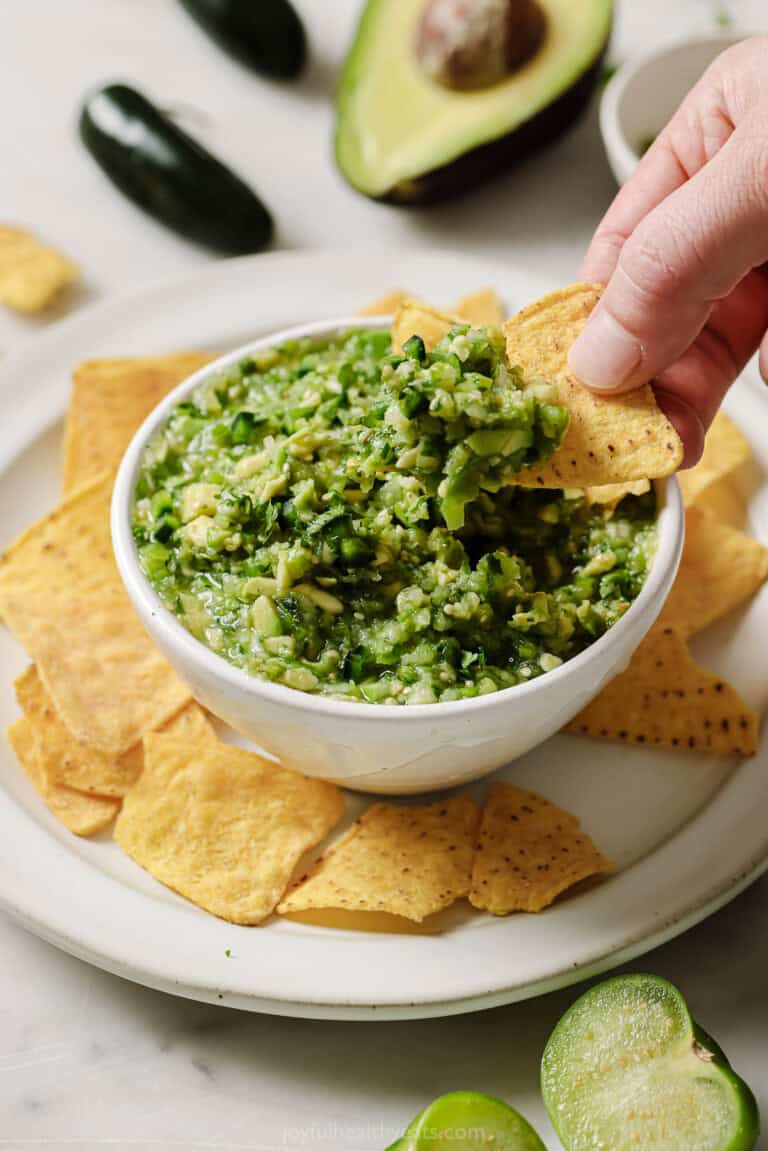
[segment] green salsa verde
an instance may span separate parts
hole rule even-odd
[[[163,601],[189,631],[217,653],[254,676],[332,698],[391,704],[424,704],[472,697],[516,685],[549,671],[593,642],[625,612],[643,585],[655,544],[655,495],[627,496],[614,511],[590,506],[581,492],[528,490],[510,483],[522,467],[543,463],[560,444],[569,419],[552,386],[507,364],[500,330],[457,326],[429,353],[418,336],[393,355],[389,331],[349,331],[331,339],[301,339],[248,359],[200,385],[187,401],[178,404],[146,448],[137,485],[133,526],[141,567]]]

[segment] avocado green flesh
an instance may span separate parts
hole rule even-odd
[[[506,80],[484,90],[469,92],[452,91],[428,79],[419,65],[414,46],[423,4],[408,0],[369,0],[346,64],[339,91],[336,151],[341,170],[354,187],[371,197],[419,198],[419,183],[426,174],[445,168],[462,156],[514,133],[574,89],[600,56],[610,33],[613,0],[540,0],[547,19],[547,34],[539,52]]]
[[[539,378],[529,380],[507,363],[501,330],[457,325],[428,353],[419,338],[407,342],[408,355],[392,355],[389,331],[348,332],[328,340],[295,340],[208,378],[172,412],[145,449],[136,489],[133,528],[140,564],[166,606],[194,636],[228,661],[257,677],[334,698],[386,704],[428,704],[468,698],[522,684],[553,669],[597,639],[623,615],[642,587],[655,547],[655,496],[627,497],[613,513],[589,505],[581,493],[519,489],[513,482],[521,468],[540,463],[560,445],[569,419],[554,386]]]
[[[622,976],[587,991],[561,1019],[547,1044],[542,1061],[542,1093],[550,1118],[566,1151],[594,1151],[598,1146],[623,1151],[752,1151],[758,1135],[757,1109],[750,1089],[733,1071],[719,1048],[693,1023],[683,997],[670,983],[652,976]]]
[[[520,1114],[502,1100],[475,1091],[458,1091],[441,1096],[412,1121],[402,1139],[394,1146],[399,1151],[486,1151],[489,1147],[504,1151],[545,1151],[544,1145],[534,1130]]]

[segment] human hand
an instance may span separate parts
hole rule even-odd
[[[583,279],[607,284],[599,305],[569,354],[570,367],[577,379],[597,392],[621,392],[654,380],[658,400],[685,443],[684,467],[694,464],[702,452],[704,435],[727,390],[759,345],[762,376],[768,381],[768,272],[761,267],[768,259],[768,36],[759,36],[728,49],[713,62],[643,158],[635,174],[621,190],[597,230],[582,267]]]

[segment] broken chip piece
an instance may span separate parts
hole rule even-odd
[[[144,773],[126,798],[114,832],[121,848],[155,878],[209,912],[234,923],[256,925],[269,916],[282,895],[302,854],[320,842],[340,819],[345,804],[336,786],[306,777],[248,751],[216,741],[183,740],[172,735],[150,734],[144,739]]]
[[[588,835],[581,830],[577,818],[536,794],[506,783],[494,783],[491,788],[482,813],[469,897],[473,906],[496,915],[504,915],[514,912],[538,912],[550,905],[564,891],[587,878],[604,873],[610,869],[610,864],[597,849]]]
[[[72,832],[80,836],[91,836],[111,825],[120,807],[120,800],[87,794],[56,783],[46,769],[31,721],[23,716],[7,729],[6,736],[19,762],[36,790],[54,815]]]
[[[312,866],[307,874],[283,899],[277,908],[280,914],[330,908],[354,911],[388,912],[418,922],[450,905],[469,892],[474,838],[477,825],[477,810],[469,797],[455,796],[448,799],[427,805],[373,804],[349,830]]]
[[[753,755],[757,748],[758,718],[733,687],[718,676],[700,667],[690,656],[684,636],[673,626],[657,624],[651,630],[635,653],[627,669],[616,677],[566,728],[573,733],[612,739],[654,747],[662,746],[725,754]]]
[[[0,615],[31,657],[58,713],[74,738],[114,755],[127,751],[148,731],[158,728],[191,699],[191,693],[151,642],[136,615],[117,572],[111,546],[109,516],[112,476],[107,475],[77,492],[27,530],[0,559]]]
[[[38,240],[28,230],[12,227],[0,226],[0,301],[15,310],[25,313],[32,313],[43,310],[58,294],[62,289],[77,279],[79,272],[77,265],[61,253]]]

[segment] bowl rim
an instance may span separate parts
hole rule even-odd
[[[378,330],[391,326],[392,315],[340,317],[300,324],[254,339],[215,359],[182,381],[152,410],[135,433],[118,468],[112,495],[110,517],[112,544],[120,576],[145,628],[150,629],[144,620],[152,618],[152,630],[160,631],[164,644],[209,679],[218,680],[228,689],[262,698],[288,709],[342,719],[359,718],[412,723],[417,721],[447,719],[522,700],[555,688],[570,676],[577,680],[613,643],[620,651],[620,641],[648,612],[651,626],[657,617],[675,578],[681,555],[684,536],[684,515],[679,485],[675,476],[653,481],[659,503],[656,551],[645,584],[625,614],[607,631],[576,656],[531,681],[467,699],[395,707],[355,700],[336,700],[249,675],[193,636],[164,604],[140,568],[131,526],[135,484],[146,444],[177,404],[207,379],[231,367],[245,357],[269,349],[284,341],[309,336],[328,336],[348,330]]]
[[[722,51],[756,34],[745,31],[716,31],[686,38],[675,39],[664,45],[631,56],[620,64],[606,85],[600,100],[599,116],[601,132],[606,149],[610,152],[620,151],[621,164],[625,170],[630,171],[639,163],[642,157],[627,137],[624,128],[624,118],[620,111],[622,98],[630,82],[649,66],[676,56],[683,52],[713,45]]]

